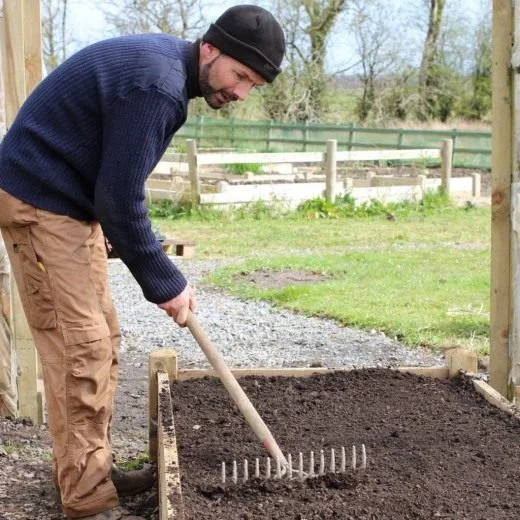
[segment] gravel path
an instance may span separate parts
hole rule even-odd
[[[229,365],[236,367],[303,367],[312,365],[358,367],[364,366],[381,367],[412,365],[437,365],[443,363],[441,357],[423,349],[410,349],[380,333],[360,331],[339,326],[334,321],[308,317],[277,309],[264,302],[244,301],[236,297],[222,293],[200,283],[206,275],[220,266],[223,262],[191,260],[178,257],[175,262],[195,287],[198,301],[198,319]],[[144,299],[140,289],[124,265],[118,261],[110,263],[110,273],[113,295],[118,311],[123,335],[122,352],[129,355],[147,353],[158,347],[171,347],[177,349],[180,367],[208,367],[208,362],[187,329],[180,329],[158,308]]]

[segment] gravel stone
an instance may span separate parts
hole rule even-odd
[[[303,316],[283,309],[276,309],[268,303],[259,301],[246,301],[204,284],[202,280],[210,273],[226,263],[220,260],[198,260],[175,257],[174,261],[195,288],[198,304],[197,317],[201,325],[229,365],[235,367],[304,367],[313,366],[336,367],[378,367],[443,365],[442,356],[425,349],[411,349],[377,331],[367,332],[340,326],[333,320]],[[139,287],[126,267],[119,261],[110,261],[109,270],[114,300],[118,311],[122,333],[122,353],[146,354],[157,348],[168,347],[177,349],[180,368],[209,367],[203,353],[187,329],[181,329],[159,308],[145,300]]]

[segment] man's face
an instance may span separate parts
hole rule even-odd
[[[243,64],[227,55],[221,54],[219,50],[210,46],[209,51],[201,52],[201,66],[199,76],[199,81],[201,92],[209,106],[215,109],[219,109],[233,101],[241,100],[245,100],[253,87],[262,85],[266,82],[259,74]]]

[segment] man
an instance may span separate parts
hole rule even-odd
[[[216,110],[235,100],[245,100],[252,88],[274,80],[280,70],[286,44],[279,24],[269,12],[257,6],[243,5],[230,8],[213,23],[201,40],[192,43],[162,34],[120,37],[97,43],[75,54],[40,83],[24,104],[0,147],[0,224],[22,301],[42,362],[54,456],[53,477],[60,490],[63,510],[68,518],[137,520],[119,507],[118,495],[111,477],[112,455],[108,437],[116,382],[120,333],[107,282],[104,232],[141,287],[145,297],[165,311],[180,326],[185,325],[189,310],[195,311],[196,299],[188,282],[163,251],[153,232],[144,205],[144,182],[187,116],[188,100],[200,95]]]

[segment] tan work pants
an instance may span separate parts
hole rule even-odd
[[[79,518],[100,512],[118,505],[117,493],[110,478],[112,461],[108,430],[110,426],[117,372],[120,331],[108,284],[106,253],[102,232],[99,223],[80,221],[35,208],[0,190],[0,225],[24,308],[42,364],[48,411],[49,428],[53,439],[54,475],[55,482],[60,488],[63,511],[70,518]]]

